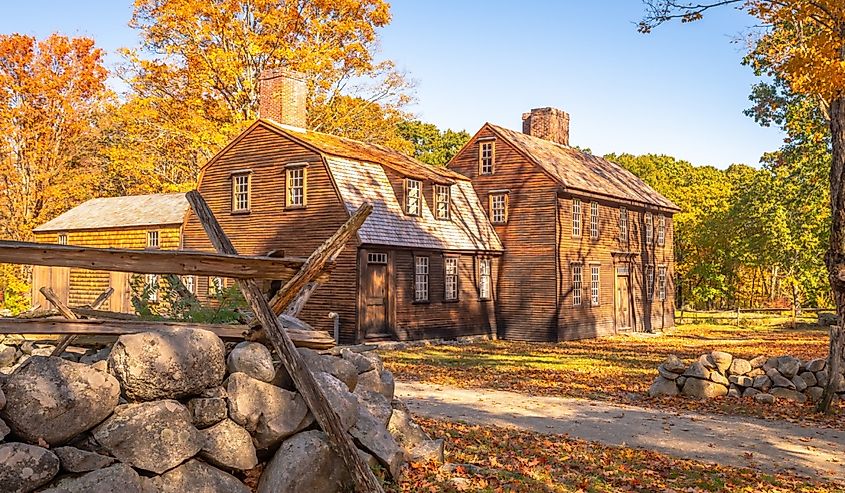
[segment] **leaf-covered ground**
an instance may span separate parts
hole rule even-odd
[[[598,339],[555,343],[528,343],[505,341],[487,341],[461,345],[419,346],[399,351],[383,351],[387,366],[399,380],[416,381],[469,388],[488,388],[526,393],[598,399],[644,406],[781,419],[816,426],[822,425],[845,429],[844,407],[839,403],[833,416],[813,414],[811,404],[779,403],[775,406],[759,404],[752,400],[723,398],[702,401],[681,397],[651,399],[647,397],[647,390],[657,374],[656,367],[670,354],[676,354],[688,363],[701,354],[717,349],[727,351],[739,357],[750,358],[760,355],[777,356],[788,354],[804,359],[826,356],[829,337],[825,329],[811,325],[800,325],[797,329],[765,324],[746,327],[691,324],[677,327],[672,333],[659,336],[616,336]]]
[[[636,449],[604,446],[559,435],[544,435],[490,426],[480,427],[457,423],[418,419],[431,435],[447,438],[446,461],[462,465],[451,471],[444,471],[434,464],[417,464],[411,466],[402,482],[387,486],[390,492],[450,492],[461,491],[484,492],[782,492],[845,492],[841,486],[815,482],[788,475],[762,473],[753,470],[718,466],[689,460],[675,459],[658,453]]]

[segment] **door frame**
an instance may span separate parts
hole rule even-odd
[[[385,279],[385,325],[386,333],[395,337],[395,283],[394,266],[395,258],[394,251],[386,248],[359,248],[357,263],[358,282],[357,291],[356,342],[363,342],[367,335],[365,329],[366,305],[366,289],[368,262],[368,253],[383,253],[387,255]]]
[[[632,252],[613,252],[613,284],[614,288],[613,303],[613,309],[614,331],[617,333],[621,331],[634,331],[637,323],[636,318],[634,291],[634,270],[636,253]],[[617,297],[617,293],[619,285],[618,277],[627,277],[628,281],[627,297],[628,301],[628,326],[621,326],[618,315]],[[620,267],[627,268],[627,275],[619,276],[618,271]]]

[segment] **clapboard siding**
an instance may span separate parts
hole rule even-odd
[[[552,341],[557,338],[557,323],[555,229],[556,183],[501,138],[495,142],[495,172],[491,175],[480,175],[478,166],[479,152],[479,139],[494,138],[495,134],[485,126],[449,164],[450,168],[470,178],[481,202],[489,207],[489,192],[496,190],[509,190],[509,216],[507,224],[494,226],[505,248],[505,253],[500,262],[496,289],[497,295],[496,306],[499,335],[507,340]]]
[[[89,247],[134,249],[143,249],[147,247],[147,232],[152,231],[159,231],[160,248],[170,250],[179,249],[181,240],[181,225],[166,225],[164,226],[147,226],[139,228],[119,228],[92,230],[74,230],[61,233],[67,235],[67,241],[69,245]],[[68,302],[69,306],[77,306],[91,303],[105,290],[110,287],[110,272],[72,268],[69,273]],[[42,243],[58,243],[58,233],[49,232],[47,233],[35,233],[35,241]],[[33,286],[33,299],[40,299],[40,295],[36,293],[40,286]],[[121,290],[116,287],[116,296],[121,296]],[[129,286],[124,286],[123,291],[129,290]]]
[[[340,227],[349,217],[335,190],[321,155],[308,148],[262,126],[255,126],[238,141],[220,154],[203,172],[198,188],[240,254],[260,255],[278,249],[287,256],[308,256]],[[357,284],[356,265],[357,245],[354,239],[346,247],[340,256],[328,282],[318,288],[303,310],[301,318],[318,329],[332,331],[332,323],[328,316],[329,311],[340,315],[341,337],[345,343],[356,340],[356,304]],[[306,207],[299,209],[285,209],[285,164],[307,163],[307,188]],[[231,173],[251,171],[251,206],[248,214],[239,214],[231,212]],[[193,214],[189,214],[185,226],[185,248],[189,250],[213,251],[201,225]],[[208,279],[199,279],[197,293],[202,301],[208,298]]]

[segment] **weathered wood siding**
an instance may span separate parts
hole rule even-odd
[[[306,257],[341,226],[349,216],[338,196],[321,156],[308,148],[262,126],[257,126],[226,150],[205,170],[198,188],[236,248],[242,254],[259,255],[274,250],[282,251],[284,255]],[[356,266],[357,246],[352,240],[340,256],[328,282],[318,288],[302,312],[302,319],[319,329],[333,331],[333,325],[327,314],[332,311],[339,314],[342,342],[353,342],[356,338],[356,306],[357,284]],[[307,177],[306,208],[285,209],[285,165],[307,162]],[[233,213],[231,205],[231,173],[251,171],[251,205],[249,213]],[[201,226],[193,214],[189,214],[184,229],[185,249],[209,251],[213,250]],[[198,296],[205,301],[208,295],[208,278],[198,279]]]
[[[673,327],[674,303],[672,229],[671,216],[667,212],[635,205],[622,203],[588,194],[575,192],[558,194],[558,220],[557,224],[559,265],[558,276],[560,299],[559,327],[558,340],[569,340],[596,337],[615,333],[617,325],[615,307],[616,266],[627,263],[630,267],[629,279],[631,295],[632,329],[640,331]],[[581,306],[574,306],[572,267],[573,263],[582,264],[582,281]],[[591,265],[600,265],[599,306],[592,305],[591,294]],[[573,235],[573,198],[581,200],[581,233],[578,238]],[[660,265],[667,266],[666,300],[659,300],[657,272]],[[591,202],[596,202],[599,207],[599,239],[591,239]],[[655,281],[654,296],[650,301],[646,295],[646,265],[654,265]],[[628,242],[621,241],[619,219],[622,206],[628,210]],[[666,238],[663,246],[656,244],[658,218],[662,213],[666,218]],[[653,241],[646,244],[645,212],[651,212],[653,220]]]
[[[480,175],[479,170],[479,139],[495,138],[495,134],[485,126],[449,164],[450,168],[470,178],[482,204],[489,208],[488,196],[492,190],[509,190],[509,216],[507,224],[494,226],[505,248],[505,253],[500,262],[496,288],[497,298],[496,307],[499,336],[511,340],[552,341],[557,340],[556,252],[555,243],[556,183],[501,138],[496,141],[494,171],[493,175]]]
[[[160,227],[116,228],[93,230],[77,230],[61,232],[67,235],[67,244],[78,246],[109,248],[142,249],[147,248],[147,232],[152,231],[159,231],[159,248],[173,250],[180,248],[181,234],[181,225],[169,225]],[[69,278],[67,303],[72,307],[90,303],[111,285],[110,272],[71,268]],[[42,243],[58,243],[58,232],[47,232],[45,233],[35,233],[35,241]],[[114,298],[122,298],[129,295],[128,281],[126,286],[115,286]],[[46,302],[37,290],[42,286],[33,286],[33,301],[44,306]],[[49,269],[61,269],[53,266]]]

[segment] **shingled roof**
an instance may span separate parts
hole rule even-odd
[[[499,136],[513,145],[565,188],[599,194],[613,198],[626,200],[659,207],[675,211],[680,211],[679,207],[655,190],[634,174],[617,164],[600,157],[595,156],[577,149],[488,123],[487,125]]]
[[[92,199],[35,228],[34,232],[68,231],[77,230],[174,225],[182,223],[189,206],[184,193],[175,193],[101,198]]]

